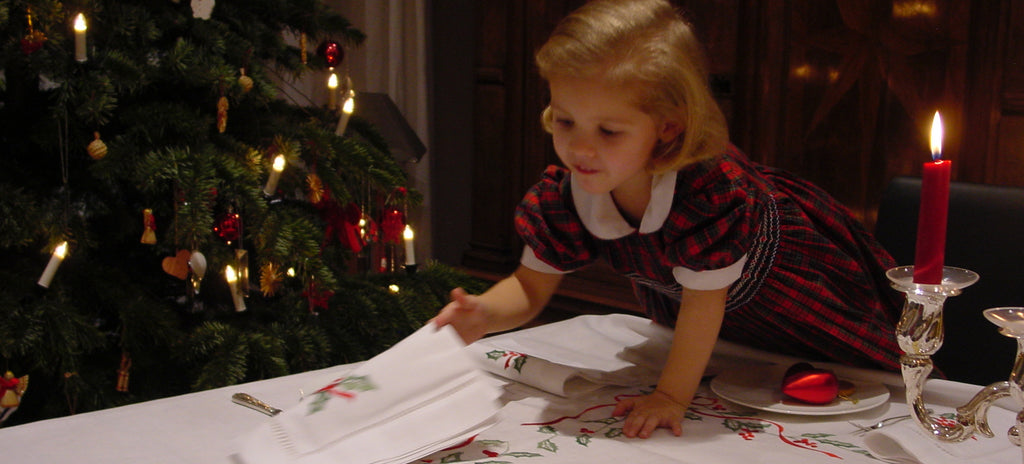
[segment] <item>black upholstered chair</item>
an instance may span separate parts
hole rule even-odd
[[[973,270],[980,275],[979,281],[958,296],[947,298],[944,310],[945,342],[933,360],[949,379],[983,385],[1008,378],[1016,350],[1014,340],[998,334],[997,328],[982,316],[983,309],[1000,306],[1024,306],[1024,189],[1009,187],[953,182],[950,188],[950,196],[945,265]],[[901,266],[913,264],[921,183],[919,178],[899,177],[892,180],[883,195],[876,226],[875,235]]]

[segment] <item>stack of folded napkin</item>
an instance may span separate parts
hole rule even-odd
[[[468,439],[497,422],[501,389],[495,381],[479,370],[469,356],[462,341],[450,326],[438,329],[431,323],[344,376],[318,388],[295,406],[271,418],[242,440],[239,453],[232,456],[235,462],[250,464],[275,463],[405,463]]]
[[[653,323],[649,319],[624,314],[588,315],[529,329],[480,339],[469,347],[481,367],[491,373],[563,397],[574,397],[589,393],[605,385],[624,386],[645,386],[655,384],[665,361],[672,338],[672,330]]]

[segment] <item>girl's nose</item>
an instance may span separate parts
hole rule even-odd
[[[592,142],[586,137],[582,135],[575,135],[571,137],[568,145],[569,151],[578,157],[590,158],[596,155]]]

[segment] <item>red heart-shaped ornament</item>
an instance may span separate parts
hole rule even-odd
[[[802,402],[813,404],[828,404],[838,396],[839,382],[835,374],[829,370],[812,368],[790,369],[784,378],[782,384],[782,394]]]

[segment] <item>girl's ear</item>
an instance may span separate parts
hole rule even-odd
[[[666,119],[661,122],[660,130],[658,135],[661,142],[665,143],[673,140],[683,132],[685,128],[684,124],[674,119]]]

